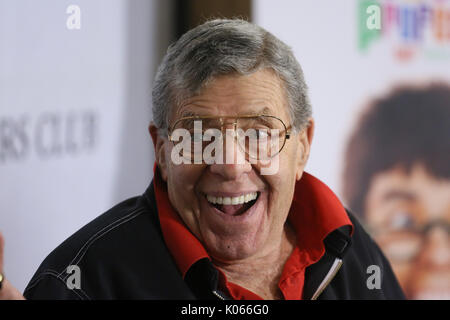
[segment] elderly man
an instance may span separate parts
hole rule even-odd
[[[153,181],[143,195],[123,202],[99,217],[77,232],[47,257],[31,280],[24,293],[26,298],[91,299],[366,299],[404,298],[387,261],[379,249],[327,186],[304,171],[313,138],[314,124],[301,69],[289,47],[262,28],[242,20],[213,20],[191,30],[170,47],[158,71],[153,91],[153,121],[149,129],[154,144],[156,159]],[[79,271],[80,279],[76,282],[68,269]]]

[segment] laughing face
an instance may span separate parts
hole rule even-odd
[[[311,119],[307,128],[299,132],[291,134],[282,151],[277,155],[279,163],[277,172],[270,175],[261,174],[262,164],[246,162],[219,164],[174,164],[171,160],[171,152],[174,145],[166,137],[158,136],[156,128],[149,127],[155,143],[156,159],[162,177],[167,183],[170,202],[191,232],[201,241],[213,259],[223,262],[233,261],[266,255],[281,241],[285,228],[285,224],[292,200],[296,181],[301,178],[309,153],[313,130],[313,123]],[[169,124],[173,123],[185,115],[214,116],[236,116],[263,113],[279,117],[287,126],[291,125],[285,92],[280,80],[270,70],[261,70],[247,76],[235,75],[222,76],[214,79],[197,95],[185,101],[170,117]],[[228,144],[223,150],[224,154],[231,152]]]

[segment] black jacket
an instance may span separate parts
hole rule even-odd
[[[42,263],[26,288],[24,294],[27,299],[196,299],[222,299],[227,297],[217,289],[218,279],[218,272],[207,259],[200,260],[191,268],[183,279],[164,241],[159,222],[152,182],[144,195],[127,200],[114,207],[85,226],[57,247]],[[322,259],[306,269],[303,299],[404,299],[403,294],[388,262],[380,250],[354,217],[348,213],[354,226],[354,235],[350,238],[348,229],[342,228],[334,231],[325,240],[326,252]],[[367,283],[372,274],[366,270],[372,265],[380,267],[381,287],[369,289]],[[67,267],[73,265],[79,266],[81,279],[80,288],[68,289],[67,282],[72,283],[74,271]]]

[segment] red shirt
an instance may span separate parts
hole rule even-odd
[[[318,261],[325,254],[325,247],[323,241],[328,234],[334,230],[345,225],[353,226],[343,206],[334,193],[322,182],[304,171],[302,178],[296,183],[293,201],[289,212],[288,219],[296,233],[297,243],[295,248],[285,264],[279,283],[279,287],[285,299],[290,300],[300,300],[302,296],[305,274],[305,268]],[[162,180],[155,164],[154,177],[154,188],[160,222],[164,239],[183,277],[194,263],[203,258],[210,258],[202,244],[189,230],[169,202],[166,183]],[[219,270],[220,278],[219,283],[220,289],[236,300],[251,300],[262,299],[258,295],[236,284],[227,281],[225,274]]]

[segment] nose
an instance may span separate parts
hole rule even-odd
[[[450,250],[449,237],[447,231],[441,227],[435,226],[427,233],[424,244],[419,257],[419,261],[424,264],[430,267],[450,267]]]
[[[219,175],[225,180],[238,180],[244,175],[250,173],[252,169],[252,165],[247,161],[245,153],[238,145],[236,140],[234,137],[234,132],[230,131],[226,133],[225,138],[224,145],[222,149],[223,155],[223,163],[214,163],[210,165],[210,171],[215,174]]]

